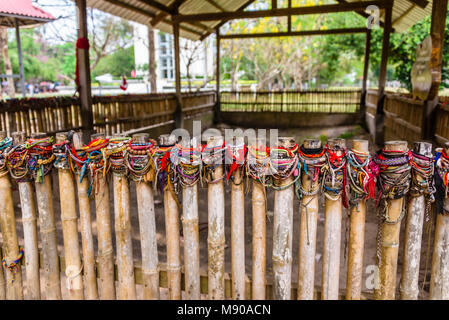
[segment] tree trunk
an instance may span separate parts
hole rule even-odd
[[[5,72],[8,76],[13,74],[11,62],[9,55],[8,48],[8,42],[7,29],[5,28],[0,28],[0,45],[3,57]],[[14,79],[12,78],[7,78],[8,84],[8,93],[11,98],[15,98],[15,94]]]
[[[151,88],[151,93],[153,93],[157,92],[156,81],[156,68],[155,55],[154,36],[154,32],[153,28],[150,24],[148,27],[148,40],[149,58],[149,62],[148,66],[149,70],[149,80]]]

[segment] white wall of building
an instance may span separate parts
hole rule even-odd
[[[189,57],[194,56],[195,62],[191,64],[190,69],[191,78],[199,77],[203,78],[207,76],[212,77],[214,74],[214,42],[210,40],[203,41],[197,50],[193,51],[194,43],[187,39],[181,38],[180,41],[181,60],[180,61],[181,77],[185,77],[187,72],[186,64]],[[157,82],[157,90],[162,92],[162,88],[168,86],[174,86],[174,79],[175,75],[174,64],[174,43],[172,34],[163,33],[156,29],[154,31]],[[143,67],[148,65],[149,58],[148,45],[148,30],[147,26],[133,22],[134,28],[134,49],[136,69],[137,75],[147,77],[148,73],[147,67],[142,70]]]

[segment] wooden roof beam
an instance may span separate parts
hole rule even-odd
[[[174,12],[170,12],[170,8],[163,4],[157,1],[153,0],[137,0],[140,2],[145,3],[145,4],[168,14],[172,14]]]
[[[364,28],[343,28],[339,29],[317,30],[295,31],[288,32],[270,33],[262,33],[244,34],[240,34],[220,35],[220,39],[233,39],[256,38],[276,37],[291,36],[314,36],[321,35],[344,34],[367,33],[368,29]]]
[[[119,0],[105,0],[105,1],[122,8],[127,9],[146,16],[153,18],[155,17],[155,14],[152,12],[134,6]]]
[[[224,12],[227,10],[224,8],[215,1],[213,0],[206,0],[207,2],[219,10]]]
[[[429,2],[430,1],[424,0],[407,0],[410,2],[413,4],[414,4],[422,8],[423,9],[425,9]]]
[[[168,12],[162,11],[156,15],[152,20],[150,23],[152,27],[155,27],[166,18],[169,14]],[[169,11],[174,12],[185,2],[187,1],[185,0],[175,0],[169,7]]]
[[[368,6],[373,5],[383,8],[389,7],[392,5],[392,1],[382,0],[377,1],[367,1],[351,2],[335,4],[288,8],[284,8],[269,10],[245,11],[223,12],[218,12],[197,14],[181,15],[179,14],[173,15],[172,21],[175,22],[208,21],[227,20],[272,17],[294,15],[322,14],[327,13],[344,12],[362,10],[366,9]]]

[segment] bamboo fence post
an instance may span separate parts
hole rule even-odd
[[[436,219],[434,240],[431,273],[430,290],[429,299],[434,300],[449,300],[449,213],[449,197],[446,197],[443,201],[443,207],[446,212],[437,214]],[[446,154],[449,154],[449,143],[446,143],[444,148]]]
[[[0,300],[6,300],[6,282],[4,277],[4,273],[3,270],[1,270],[0,275]],[[1,247],[0,249],[0,254],[1,252]]]
[[[275,190],[274,209],[273,234],[273,272],[274,276],[273,293],[274,300],[290,300],[291,296],[291,280],[292,258],[293,217],[293,195],[294,197],[293,184],[282,190]],[[289,149],[295,144],[294,139],[290,137],[279,137],[277,146]],[[294,177],[290,177],[276,184],[281,187],[292,183]]]
[[[232,269],[231,273],[232,285],[232,298],[235,300],[244,300],[246,297],[246,290],[245,255],[245,227],[244,204],[244,200],[243,167],[241,167],[235,171],[233,178],[231,181],[231,263]],[[235,146],[241,146],[242,151],[244,144],[244,137],[235,137]]]
[[[421,247],[424,217],[426,210],[426,201],[424,193],[417,196],[412,196],[409,192],[409,197],[408,210],[405,228],[402,273],[400,287],[400,300],[418,300],[419,289],[418,284],[420,267]],[[421,154],[427,157],[432,157],[432,144],[427,142],[414,142],[414,152]]]
[[[300,229],[299,252],[298,275],[298,300],[313,300],[314,296],[316,249],[316,242],[319,206],[318,198],[319,186],[319,178],[314,181],[312,175],[314,172],[303,172],[302,179],[302,189],[310,195],[305,194],[302,196],[300,210]],[[306,139],[303,144],[304,150],[319,149],[322,147],[320,139]]]
[[[184,240],[185,289],[186,299],[200,300],[200,267],[199,244],[199,231],[198,223],[199,219],[198,212],[198,186],[196,182],[193,186],[184,186],[182,200],[183,210],[182,221]],[[191,138],[191,145],[189,140],[182,140],[183,147],[188,148],[197,148],[197,142],[195,138]]]
[[[30,300],[41,300],[40,283],[40,275],[38,243],[37,228],[37,222],[36,205],[34,197],[34,191],[32,183],[32,179],[28,173],[25,177],[17,180],[21,206],[24,240],[24,255],[25,259],[26,281],[25,283],[26,291],[25,299]],[[16,146],[24,143],[25,139],[25,131],[12,133],[13,145]]]
[[[76,170],[76,175],[78,198],[80,217],[80,229],[82,244],[83,267],[84,273],[84,282],[86,290],[86,294],[85,298],[88,300],[98,300],[98,293],[96,269],[93,236],[92,231],[90,202],[88,194],[89,184],[88,178],[84,177],[82,181],[80,181],[80,170]],[[73,135],[73,145],[76,150],[80,150],[83,145],[83,132],[78,132]]]
[[[141,241],[142,263],[143,285],[144,283],[143,294],[145,300],[157,300],[160,298],[159,287],[158,252],[157,249],[157,239],[153,190],[150,182],[143,179],[136,182],[136,188],[138,209],[139,223]],[[145,133],[133,134],[133,142],[140,143],[148,142],[149,135]]]
[[[338,199],[331,199],[325,196],[325,210],[324,233],[322,279],[322,289],[321,296],[323,300],[338,300],[339,294],[339,282],[340,260],[341,233],[342,213],[343,210],[342,197],[338,195]],[[334,152],[338,156],[344,153],[344,149],[347,147],[344,139],[329,139],[328,144],[328,148]]]
[[[208,289],[209,299],[214,300],[221,300],[225,298],[224,273],[224,249],[225,245],[224,220],[225,216],[224,199],[223,167],[221,162],[218,163],[211,175],[211,181],[208,185],[208,272]],[[219,136],[211,136],[207,142],[207,148],[220,148],[223,144],[223,137]],[[220,157],[217,161],[221,161]]]
[[[59,258],[58,251],[56,229],[53,202],[53,194],[51,184],[51,172],[42,177],[43,182],[35,182],[35,187],[39,217],[40,231],[42,244],[43,262],[43,266],[45,278],[45,285],[44,290],[47,300],[58,300],[62,299],[60,278]],[[30,135],[32,138],[39,139],[47,137],[46,133],[34,133]]]
[[[251,288],[253,300],[266,300],[266,191],[264,186],[258,181],[253,179],[252,184],[252,262],[252,286]],[[265,142],[263,139],[256,139],[254,147],[257,148]]]
[[[78,220],[75,203],[75,185],[69,169],[67,160],[63,159],[59,159],[59,161],[56,165],[58,169],[59,187],[60,196],[61,216],[64,243],[65,263],[65,273],[67,278],[66,285],[70,300],[84,300],[84,293],[82,277],[82,267],[78,236]],[[56,133],[56,144],[62,144],[62,151],[63,156],[66,152],[65,145],[67,141],[67,132]]]
[[[0,173],[0,222],[3,240],[3,259],[5,259],[8,266],[19,257],[19,247],[17,235],[12,193],[12,187],[8,172],[6,165],[6,159],[4,159],[4,165]],[[23,300],[21,262],[19,261],[15,270],[11,269],[11,270],[6,269],[2,265],[2,271],[6,270],[6,298],[9,300]],[[0,141],[6,138],[6,131],[0,131]]]
[[[167,271],[169,295],[169,299],[174,300],[181,300],[181,270],[180,247],[180,226],[177,200],[174,190],[170,190],[167,187],[164,191],[164,205],[165,221],[166,235],[167,257]],[[159,144],[165,146],[175,145],[176,140],[176,136],[166,134],[159,137]]]
[[[350,208],[350,219],[348,247],[347,277],[346,286],[346,300],[360,300],[362,288],[363,264],[364,245],[365,237],[366,199],[361,199],[358,203]],[[353,140],[353,150],[365,153],[369,152],[369,140]]]
[[[118,284],[118,298],[122,300],[136,300],[136,291],[134,273],[133,246],[132,245],[132,230],[130,212],[130,198],[129,183],[126,175],[126,171],[115,172],[111,168],[113,177],[114,212],[115,214],[115,227],[117,254]],[[118,135],[111,138],[112,141],[114,138],[118,138],[122,137]],[[124,151],[120,151],[122,154]]]
[[[97,226],[98,252],[98,269],[100,281],[99,291],[101,300],[115,300],[116,298],[114,267],[114,257],[112,241],[112,234],[110,208],[109,185],[105,175],[103,175],[103,172],[97,172],[97,177],[93,177],[98,185],[97,189],[99,193],[95,193],[96,222]],[[105,135],[101,133],[91,135],[91,140],[100,139],[104,139]]]
[[[382,236],[381,240],[380,253],[379,280],[379,285],[374,292],[374,296],[376,300],[394,300],[395,298],[398,254],[399,246],[400,223],[403,207],[404,198],[402,197],[398,199],[389,199],[387,204],[388,206],[388,214],[389,220],[395,222],[387,223],[382,223],[381,228]],[[386,141],[384,149],[388,151],[398,151],[405,152],[409,149],[406,141]]]

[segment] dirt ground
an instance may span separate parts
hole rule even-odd
[[[308,129],[297,129],[281,130],[279,136],[293,136],[299,144],[306,138],[319,138],[323,140],[329,137],[341,137],[346,138],[349,144],[351,139],[360,138],[368,139],[368,135],[361,127],[351,126],[340,127]],[[369,200],[366,222],[364,261],[364,267],[375,264],[377,220],[374,202]],[[199,184],[199,208],[201,269],[207,274],[207,189]],[[155,209],[156,215],[158,249],[160,262],[166,262],[166,250],[164,213],[161,196],[157,195],[155,199],[156,203]],[[251,277],[251,231],[252,227],[251,202],[251,191],[247,190],[245,198],[245,232],[246,272],[247,276]],[[321,279],[324,221],[324,197],[320,197],[320,206],[317,241],[315,280],[315,286],[321,286]],[[141,253],[135,184],[131,182],[131,206],[134,261],[140,261]],[[230,196],[230,188],[228,184],[225,188],[225,235],[226,239],[225,260],[225,269],[226,273],[231,273],[230,214],[231,209]],[[272,276],[271,254],[272,250],[272,228],[273,218],[274,192],[270,189],[267,193],[268,218],[267,223],[267,276],[270,280]],[[299,201],[295,198],[294,206],[293,237],[293,256],[292,281],[296,283],[298,278],[299,224]],[[63,247],[62,227],[61,223],[58,184],[56,172],[52,174],[53,182],[55,215],[57,228],[58,248],[60,256],[64,254]],[[345,210],[342,224],[340,276],[340,289],[344,291],[346,283],[346,273],[345,244],[347,237],[348,218]],[[23,232],[19,197],[16,188],[13,193],[15,207],[18,235],[23,240]],[[424,236],[422,248],[421,269],[424,270],[428,239]],[[367,278],[372,275],[372,270],[368,269],[363,275],[362,292],[373,292],[365,283]],[[97,247],[95,213],[94,201],[91,201],[94,241]],[[398,286],[399,288],[400,272],[402,265],[402,244],[399,251],[398,272]],[[428,282],[427,282],[420,294],[421,298],[425,298],[428,293]],[[113,206],[112,183],[110,183],[111,201],[111,220],[113,220]],[[142,298],[142,287],[137,285],[138,299]],[[376,151],[378,147],[370,143],[371,152]],[[161,290],[161,298],[166,297],[166,290]],[[424,277],[424,271],[421,271],[420,280],[420,285]],[[67,299],[67,293],[63,288],[63,297]],[[404,219],[400,228],[404,229],[405,221]],[[65,281],[63,273],[61,273],[61,281]],[[183,258],[183,248],[181,248],[181,258]],[[401,231],[401,244],[403,237],[403,231]],[[228,128],[223,124],[220,129]]]

